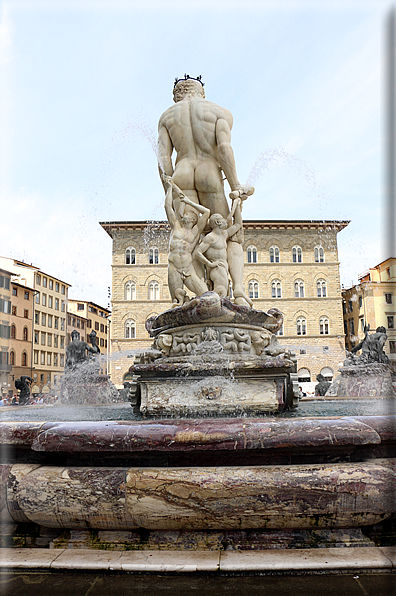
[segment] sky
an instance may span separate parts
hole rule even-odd
[[[68,296],[107,305],[111,274],[111,240],[98,222],[165,219],[155,148],[158,118],[171,104],[174,77],[202,75],[207,99],[231,110],[234,118],[232,141],[240,183],[252,182],[256,192],[244,203],[244,219],[329,219],[352,220],[338,236],[341,280],[345,287],[357,282],[357,274],[387,258],[384,235],[387,213],[385,207],[385,24],[393,2],[377,0],[309,1],[224,0],[62,1],[0,1],[0,255],[23,260],[72,285]]]

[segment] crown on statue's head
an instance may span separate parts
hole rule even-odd
[[[202,81],[202,75],[199,75],[199,76],[195,78],[185,73],[184,78],[178,79],[177,77],[175,78],[174,87],[175,88],[178,83],[182,81],[190,80],[194,80],[198,82],[202,85],[203,88],[204,84]]]

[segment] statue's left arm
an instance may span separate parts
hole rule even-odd
[[[250,187],[245,187],[240,184],[237,175],[234,154],[231,145],[231,128],[226,118],[219,117],[216,122],[216,137],[218,161],[227,179],[231,189],[231,191],[240,191],[236,193],[234,193],[242,198],[246,198],[249,195],[253,194],[253,189]]]

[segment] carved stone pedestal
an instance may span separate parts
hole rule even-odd
[[[326,393],[327,396],[352,397],[396,397],[392,382],[392,369],[388,364],[378,363],[347,365],[340,369],[340,374],[334,381]]]

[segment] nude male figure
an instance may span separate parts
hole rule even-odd
[[[173,181],[193,203],[198,203],[209,209],[211,214],[220,214],[226,221],[230,213],[224,190],[223,172],[228,181],[233,200],[239,197],[243,200],[255,190],[250,187],[244,187],[240,184],[237,176],[233,151],[230,143],[233,120],[229,111],[205,99],[203,87],[200,81],[187,78],[176,82],[174,89],[174,105],[164,112],[159,121],[159,135],[158,142],[160,170],[165,174],[172,177]],[[227,258],[233,283],[234,295],[237,303],[244,303],[243,278],[243,250],[240,236],[228,241]],[[174,199],[176,211],[183,215],[184,209],[176,195]],[[177,155],[174,169],[172,162],[173,148]]]
[[[210,213],[209,209],[193,202],[181,192],[169,176],[163,176],[164,183],[168,188],[165,199],[165,210],[171,229],[168,263],[168,283],[171,296],[174,305],[182,304],[187,299],[186,292],[183,288],[184,285],[198,297],[208,290],[206,284],[198,275],[193,264],[193,253],[198,243],[201,234],[206,226]],[[180,203],[190,206],[192,210],[181,215],[175,210],[173,203],[173,191],[175,191]]]
[[[234,218],[234,223],[229,227],[226,219],[220,214],[213,214],[209,219],[209,224],[212,229],[210,233],[206,235],[200,243],[196,251],[196,258],[206,266],[209,279],[213,282],[213,291],[220,296],[227,296],[229,284],[228,277],[227,250],[227,245],[230,238],[240,230],[242,226],[242,219],[240,210],[241,200],[240,198],[233,200],[233,208],[231,214]],[[252,302],[243,292],[241,297],[251,306]]]

